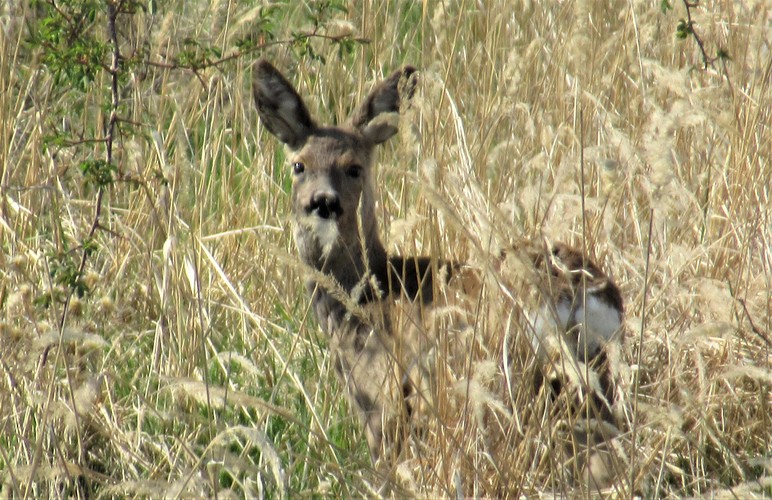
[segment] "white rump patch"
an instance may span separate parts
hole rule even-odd
[[[584,353],[584,344],[585,340],[581,335],[586,333],[587,353],[594,353],[605,346],[621,329],[621,315],[619,310],[600,300],[592,294],[588,294],[586,298],[586,312],[584,305],[577,306],[572,322],[571,311],[571,304],[566,299],[557,304],[554,311],[550,308],[545,306],[539,312],[534,323],[535,333],[533,344],[537,353],[543,350],[542,344],[549,341],[557,332],[566,332],[571,324],[578,325],[573,327],[575,332],[571,337],[576,340],[577,355]]]
[[[621,316],[619,310],[600,300],[592,294],[588,294],[586,302],[587,314],[581,305],[577,310],[576,317],[577,323],[584,323],[588,334],[588,348],[592,345],[602,345],[611,340],[620,329],[621,325]]]

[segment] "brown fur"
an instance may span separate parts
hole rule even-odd
[[[373,460],[394,458],[418,402],[432,400],[425,381],[428,371],[423,366],[422,340],[409,323],[424,321],[424,306],[434,303],[437,285],[450,286],[458,281],[457,290],[475,295],[480,280],[459,263],[435,262],[428,258],[388,256],[378,234],[372,166],[374,147],[396,134],[396,115],[416,84],[415,69],[406,66],[376,86],[344,125],[333,127],[318,126],[292,85],[267,61],[261,60],[255,65],[253,90],[262,125],[288,146],[293,173],[292,200],[296,244],[301,260],[314,271],[308,285],[315,315],[324,333],[329,334],[339,377],[347,389],[348,399],[362,419]],[[603,394],[595,404],[599,416],[611,422],[610,405],[613,399],[613,381],[606,374],[605,352],[602,348],[580,349],[578,312],[589,295],[619,314],[620,321],[623,309],[621,294],[612,281],[595,264],[567,245],[546,246],[539,244],[511,250],[514,254],[524,253],[540,277],[535,281],[557,317],[561,310],[567,318],[563,327],[567,343],[580,361],[589,363],[602,373]],[[389,304],[398,299],[417,312],[407,320],[393,317]],[[542,372],[557,391],[562,389],[555,385],[547,356]],[[541,388],[543,377],[539,375],[536,386]]]

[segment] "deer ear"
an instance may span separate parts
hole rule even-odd
[[[369,139],[376,144],[383,142],[393,136],[397,131],[397,114],[403,101],[409,100],[414,92],[417,80],[416,68],[408,66],[393,73],[386,79],[377,85],[370,93],[365,100],[353,114],[350,120],[351,125],[360,130]]]
[[[262,58],[255,64],[253,72],[253,92],[258,113],[264,126],[281,141],[293,149],[300,149],[316,126],[302,99],[291,84],[287,80],[275,67]]]
[[[387,113],[382,113],[377,116],[360,129],[365,138],[373,144],[379,144],[391,138],[398,131],[399,115],[397,112],[389,112]]]

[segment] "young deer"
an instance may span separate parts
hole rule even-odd
[[[386,452],[397,453],[421,385],[414,361],[423,354],[410,333],[393,323],[387,303],[401,299],[421,307],[432,303],[437,285],[442,287],[458,277],[464,285],[467,276],[463,265],[445,262],[433,263],[429,258],[388,256],[380,239],[375,209],[373,158],[374,148],[396,134],[401,103],[410,98],[416,84],[415,69],[407,65],[378,84],[342,126],[319,126],[312,118],[301,97],[279,71],[263,59],[254,67],[253,90],[259,116],[266,129],[288,146],[293,179],[291,196],[295,243],[303,263],[311,269],[308,286],[316,319],[329,338],[336,361],[336,370],[347,391],[350,402],[362,419],[373,461],[390,458]],[[551,249],[537,245],[526,251],[537,272],[541,271],[544,295],[549,297],[535,321],[534,341],[544,363],[543,375],[552,379],[544,339],[559,330],[579,363],[598,364],[604,362],[604,346],[613,340],[620,329],[623,311],[621,294],[597,266],[569,247],[560,244]],[[610,416],[609,402],[614,398],[611,378],[601,375],[601,394],[594,396],[600,415]],[[563,380],[549,380],[557,391]],[[543,385],[541,375],[536,386]]]

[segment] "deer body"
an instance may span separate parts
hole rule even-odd
[[[269,63],[261,59],[254,68],[253,91],[262,124],[288,147],[292,176],[292,206],[295,242],[301,259],[312,270],[308,285],[315,316],[324,332],[330,337],[338,374],[347,389],[349,400],[362,419],[373,460],[384,459],[388,450],[397,450],[413,407],[407,402],[411,393],[420,392],[420,376],[414,374],[415,361],[424,354],[404,324],[417,320],[393,322],[391,305],[396,299],[419,311],[434,300],[434,288],[464,274],[460,264],[434,263],[426,258],[388,256],[378,234],[373,168],[374,147],[395,135],[400,104],[411,95],[415,84],[414,69],[406,66],[377,85],[344,125],[333,127],[318,126],[292,85]],[[553,328],[566,332],[567,343],[581,362],[593,362],[619,329],[622,316],[622,299],[616,286],[593,264],[566,245],[558,245],[549,252],[539,245],[531,257],[537,270],[542,270],[549,300],[535,320],[538,342]],[[584,323],[588,341],[580,343],[577,325]]]
[[[380,299],[389,294],[397,279],[390,283],[389,268],[391,264],[378,234],[371,168],[374,147],[396,133],[394,122],[400,103],[399,85],[402,77],[408,77],[415,71],[410,67],[394,74],[374,90],[347,124],[340,127],[320,127],[315,124],[302,100],[282,75],[265,60],[256,64],[253,89],[259,113],[266,128],[290,148],[290,163],[293,170],[292,201],[295,243],[302,261],[328,280],[312,279],[308,282],[314,313],[323,331],[330,336],[338,374],[345,386],[352,406],[359,410],[372,456],[376,461],[395,436],[397,424],[405,412],[401,400],[401,377],[396,359],[388,313],[383,307]],[[384,424],[389,428],[384,444]],[[400,268],[400,260],[393,263]]]

